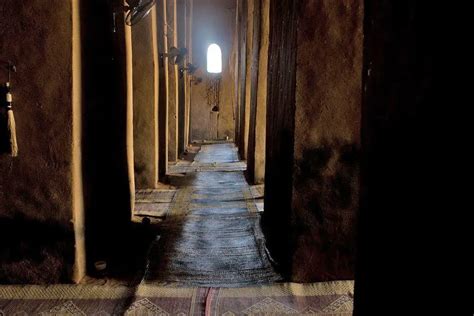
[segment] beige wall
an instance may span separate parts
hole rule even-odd
[[[173,65],[169,63],[169,58],[164,59],[168,64],[168,129],[169,127],[168,136],[168,158],[170,162],[176,161],[178,157],[178,78],[178,65]],[[165,31],[167,42],[168,52],[171,47],[178,47],[177,17],[177,11],[176,0],[166,0],[166,22],[168,25]]]
[[[235,60],[234,34],[235,26],[235,16],[236,0],[201,0],[193,2],[192,51],[192,61],[200,66],[199,70],[195,73],[195,77],[200,77],[204,80],[198,85],[191,85],[191,140],[215,139],[217,135],[221,139],[225,137],[234,138],[234,116],[235,86],[234,82]],[[221,47],[223,58],[223,69],[220,92],[220,108],[219,119],[217,123],[217,115],[212,113],[207,101],[207,88],[210,76],[207,72],[207,62],[206,57],[208,45],[215,43]]]
[[[259,184],[264,182],[265,164],[266,111],[268,62],[269,50],[269,6],[270,2],[267,0],[258,0],[251,5],[248,18],[254,21],[248,25],[253,29],[247,36],[252,36],[252,40],[248,43],[251,50],[248,56],[247,72],[246,111],[248,111],[245,116],[249,118],[248,126],[245,127],[248,132],[248,138],[243,139],[248,142],[243,151],[247,150],[247,177],[249,181]]]
[[[193,6],[194,0],[185,0],[185,7],[186,5],[185,14],[186,15],[185,22],[185,35],[186,47],[188,50],[188,54],[186,57],[186,63],[193,63],[192,54],[192,35],[193,13]],[[185,90],[185,141],[186,146],[190,143],[190,119],[191,91],[191,83],[192,75],[188,74],[188,72],[185,72],[185,81],[184,79]]]
[[[265,176],[265,157],[266,135],[267,82],[268,62],[269,50],[269,26],[270,0],[261,0],[261,19],[260,42],[260,48],[259,60],[257,101],[256,116],[255,152],[254,171],[254,183],[263,183]]]
[[[158,134],[156,130],[157,120],[157,103],[155,99],[155,85],[155,68],[152,26],[153,18],[154,13],[149,15],[143,20],[132,28],[133,80],[133,110],[134,148],[134,159],[135,181],[137,189],[154,188],[157,182],[158,170],[157,172],[158,162],[156,147]]]
[[[86,265],[85,224],[85,217],[82,166],[82,104],[83,100],[82,95],[82,58],[81,27],[80,0],[72,0],[72,67],[73,71],[72,82],[73,115],[72,122],[73,135],[72,164],[73,204],[73,217],[75,240],[75,260],[73,274],[72,278],[74,282],[79,282],[86,274]]]

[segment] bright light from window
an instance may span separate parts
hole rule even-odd
[[[207,71],[210,73],[221,73],[222,71],[222,55],[220,47],[216,44],[212,44],[208,47],[207,56]]]

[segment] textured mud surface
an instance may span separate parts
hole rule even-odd
[[[294,280],[303,281],[328,280],[353,278],[355,249],[355,221],[358,208],[359,190],[359,166],[362,81],[363,7],[362,1],[332,1],[306,1],[299,7],[298,18],[298,33],[295,132],[295,157],[293,187],[293,228],[295,235],[292,273]]]
[[[71,64],[72,58],[71,40],[72,36],[71,5],[70,1],[53,0],[46,5],[42,0],[17,1],[11,0],[2,0],[0,4],[0,60],[12,60],[17,67],[17,73],[13,74],[11,82],[19,153],[19,157],[0,156],[0,282],[28,282],[32,283],[57,282],[70,272],[73,256],[71,255],[74,245],[72,235],[72,182],[71,178],[72,150],[72,86],[71,82],[72,68]],[[0,85],[7,81],[7,73],[2,66],[0,73]]]
[[[152,39],[152,17],[149,15],[132,29],[133,71],[133,95],[134,99],[133,104],[134,152],[135,186],[139,189],[154,188],[156,183],[155,148],[156,137],[155,132],[156,116],[157,110],[154,104],[154,62]]]
[[[355,240],[356,214],[358,210],[359,190],[360,131],[362,87],[363,1],[339,1],[323,0],[319,1],[283,1],[271,3],[270,49],[275,55],[269,62],[266,169],[264,228],[270,249],[292,281],[305,282],[354,278]],[[279,29],[286,24],[286,30]],[[288,234],[281,235],[282,230]]]

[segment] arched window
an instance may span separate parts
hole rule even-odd
[[[207,54],[207,72],[212,73],[221,73],[222,71],[222,53],[220,47],[216,44],[212,44],[208,47]]]

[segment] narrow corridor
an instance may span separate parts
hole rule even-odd
[[[161,233],[152,246],[149,256],[149,261],[145,278],[145,282],[170,282],[196,286],[212,286],[227,287],[268,283],[280,280],[280,276],[274,271],[265,248],[265,241],[259,225],[260,218],[250,187],[247,183],[242,171],[242,163],[238,159],[237,150],[233,144],[223,144],[203,145],[192,164],[197,171],[173,176],[171,182],[179,188],[172,205],[170,213],[163,224]]]

